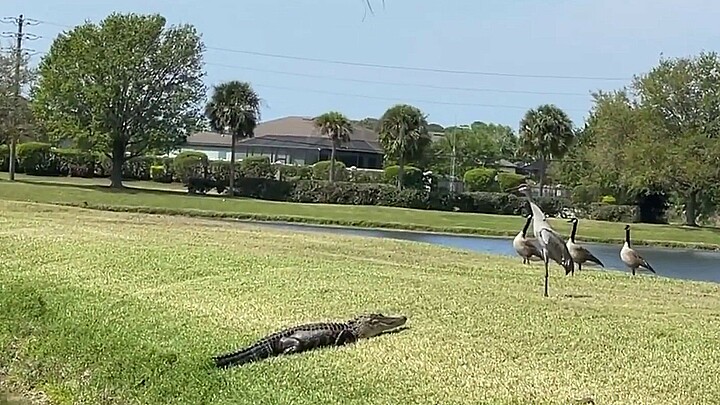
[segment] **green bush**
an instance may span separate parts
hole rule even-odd
[[[9,167],[10,155],[9,146],[7,145],[0,145],[0,171],[6,172],[9,171]]]
[[[175,157],[173,167],[175,174],[179,180],[186,184],[190,178],[199,177],[203,177],[206,175],[209,162],[206,154],[202,152],[190,151],[182,152]]]
[[[25,173],[29,175],[57,175],[56,162],[52,153],[51,145],[47,143],[35,142],[20,143],[17,147],[17,172],[21,173]]]
[[[403,167],[403,186],[411,188],[420,189],[424,188],[425,185],[422,170],[416,167],[408,165]],[[397,184],[397,179],[400,166],[394,165],[384,168],[384,181],[393,185]]]
[[[312,179],[313,170],[311,166],[292,165],[288,165],[280,164],[275,167],[280,172],[281,180],[291,181],[298,180],[308,180]]]
[[[634,205],[612,205],[600,203],[592,203],[589,214],[590,219],[603,221],[618,222],[635,223],[640,221],[640,211],[638,206]]]
[[[329,180],[330,161],[328,160],[316,162],[312,167],[312,179],[320,181]],[[348,178],[348,171],[344,163],[341,161],[336,160],[335,164],[334,181],[345,182]]]
[[[605,204],[609,204],[612,205],[616,204],[616,199],[614,196],[610,195],[606,195],[601,198],[601,203]]]
[[[349,170],[349,181],[356,183],[372,183],[377,184],[385,182],[385,172],[378,170],[374,171],[362,169],[355,170]]]
[[[240,162],[239,169],[240,175],[243,177],[268,178],[274,178],[274,171],[270,161],[270,158],[266,156],[247,156]]]
[[[163,183],[171,183],[173,179],[171,174],[167,172],[167,169],[165,165],[154,165],[150,167],[150,172],[151,180],[156,182]]]
[[[76,149],[66,149],[58,148],[53,151],[54,155],[56,174],[63,176],[90,178],[94,177],[97,156],[93,153]]]
[[[464,175],[463,180],[467,192],[491,192],[497,190],[497,184],[495,177],[497,173],[496,170],[489,168],[476,168],[467,171]]]
[[[504,192],[509,189],[517,187],[525,181],[525,176],[513,173],[505,172],[498,172],[497,176],[497,180],[498,186],[500,191]]]

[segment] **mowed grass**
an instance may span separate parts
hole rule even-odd
[[[524,218],[517,216],[446,212],[388,207],[289,203],[239,198],[229,199],[218,196],[194,196],[166,190],[148,190],[145,183],[142,188],[119,191],[96,185],[41,183],[0,181],[0,199],[70,205],[96,209],[205,217],[291,222],[413,230],[493,236],[515,236],[524,226]],[[706,227],[694,228],[671,225],[633,224],[633,242],[637,245],[646,245],[710,249],[720,249],[720,228]],[[584,241],[620,243],[624,240],[624,223],[583,220],[579,224],[578,239]],[[555,229],[566,235],[570,233],[571,225],[562,219],[549,219]],[[73,179],[63,179],[69,182]]]
[[[0,369],[17,394],[30,386],[58,404],[145,404],[168,403],[207,404],[529,404],[561,404],[590,395],[597,404],[665,404],[716,403],[720,393],[717,376],[720,371],[720,287],[714,284],[587,270],[567,278],[553,265],[549,298],[542,298],[543,271],[539,265],[524,266],[517,260],[408,242],[311,233],[292,233],[201,219],[106,212],[24,203],[0,202]],[[214,370],[210,357],[245,345],[270,332],[302,322],[347,319],[367,310],[408,315],[408,329],[343,347],[283,357],[228,370]]]

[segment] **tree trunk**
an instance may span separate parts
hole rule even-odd
[[[696,219],[697,215],[697,199],[699,192],[696,190],[692,190],[687,193],[685,204],[685,225],[688,226],[697,227]]]
[[[117,143],[113,146],[112,153],[112,167],[110,176],[111,182],[110,188],[120,189],[124,187],[122,183],[123,166],[125,161],[125,147],[121,144]]]
[[[16,165],[17,155],[16,150],[17,143],[16,139],[15,134],[11,134],[11,140],[9,154],[9,178],[11,182],[15,180]]]
[[[545,158],[541,157],[539,163],[540,161],[539,176],[539,195],[541,198],[544,194],[545,179],[546,173],[545,174],[546,170]]]
[[[334,171],[335,165],[336,144],[335,140],[332,140],[331,153],[330,159],[329,178],[330,183],[334,183],[335,175]]]
[[[231,149],[229,171],[229,193],[228,195],[232,197],[235,196],[235,158],[236,140],[236,136],[233,132],[231,135]]]
[[[404,156],[400,155],[398,162],[398,172],[397,176],[398,184],[398,189],[402,190],[403,189],[404,181]]]

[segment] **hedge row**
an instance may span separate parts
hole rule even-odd
[[[85,177],[109,177],[112,167],[112,161],[103,154],[70,149],[54,148],[48,143],[28,142],[18,145],[16,165],[17,172],[31,175]],[[123,178],[127,180],[151,180],[164,183],[177,182],[186,183],[190,176],[211,176],[217,178],[227,178],[229,174],[229,161],[210,161],[205,153],[199,152],[184,152],[173,158],[166,158],[146,156],[132,158],[125,162],[123,169]],[[239,162],[236,168],[236,177],[248,177],[273,178],[279,174],[280,179],[293,180],[324,180],[329,178],[330,161],[321,161],[312,166],[272,165],[268,157],[260,156],[249,156]],[[383,183],[396,184],[398,166],[391,166],[382,171],[348,170],[342,162],[336,161],[336,180],[360,183]],[[423,188],[429,181],[418,168],[407,166],[405,170],[404,182],[406,187]],[[9,171],[9,151],[7,145],[0,145],[0,171]]]
[[[354,205],[369,205],[480,213],[512,215],[520,215],[526,213],[528,209],[526,199],[513,194],[494,192],[466,192],[453,195],[420,189],[409,188],[401,190],[391,184],[383,184],[340,182],[331,183],[327,181],[307,180],[283,180],[248,177],[242,177],[236,183],[236,194],[245,197],[278,201]],[[228,186],[227,180],[221,179],[195,177],[188,180],[188,191],[193,194],[198,193],[204,194],[213,189],[220,193],[225,192]],[[536,202],[548,216],[558,216],[563,209],[571,207],[569,199],[548,197],[536,198]]]

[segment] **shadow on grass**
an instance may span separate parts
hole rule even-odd
[[[592,295],[586,294],[562,294],[561,297],[566,298],[579,298],[577,299],[586,298],[592,298]]]
[[[97,191],[109,193],[136,194],[146,194],[166,196],[173,195],[183,195],[209,197],[223,197],[222,195],[214,194],[190,194],[180,189],[176,189],[148,188],[128,186],[126,185],[121,188],[113,188],[108,185],[68,183],[60,182],[28,180],[16,180],[16,182],[30,185],[49,186],[73,189],[80,189]]]
[[[679,230],[688,231],[709,231],[711,232],[720,234],[720,227],[712,226],[699,226],[695,227],[691,226],[675,224],[676,225],[669,225],[671,228]]]

